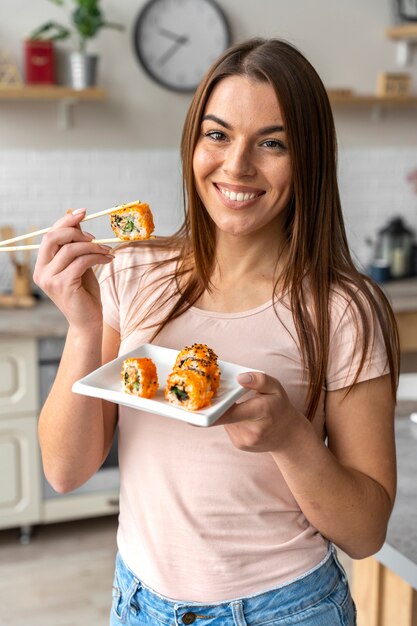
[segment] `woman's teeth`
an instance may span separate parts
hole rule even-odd
[[[255,193],[250,193],[236,192],[232,191],[222,188],[220,188],[221,193],[230,200],[240,202],[254,199],[259,194]]]

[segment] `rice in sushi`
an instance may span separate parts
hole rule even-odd
[[[148,358],[128,358],[123,362],[121,376],[122,390],[126,393],[140,397],[150,399],[154,397],[158,388],[158,380],[156,367],[152,360]]]
[[[152,213],[148,204],[139,202],[135,205],[117,210],[110,215],[111,228],[119,239],[124,241],[149,239],[154,229],[154,225]]]

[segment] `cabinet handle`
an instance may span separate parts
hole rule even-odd
[[[114,499],[111,498],[107,500],[107,504],[112,507],[119,507],[119,500],[118,498],[114,498]]]

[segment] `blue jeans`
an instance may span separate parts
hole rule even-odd
[[[118,554],[116,561],[116,569],[113,590],[113,600],[110,619],[110,626],[182,626],[193,623],[198,626],[356,626],[356,611],[350,593],[344,570],[337,559],[335,551],[332,546],[327,555],[320,564],[305,574],[272,590],[250,596],[213,604],[175,601],[160,595],[145,585],[131,572]]]

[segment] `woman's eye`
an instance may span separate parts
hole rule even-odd
[[[286,150],[287,148],[286,144],[283,142],[279,140],[273,139],[269,139],[271,140],[266,140],[261,144],[266,147],[277,150]]]
[[[225,137],[224,133],[220,131],[209,131],[204,134],[204,135],[210,139],[211,139],[214,141],[221,141],[226,138]]]

